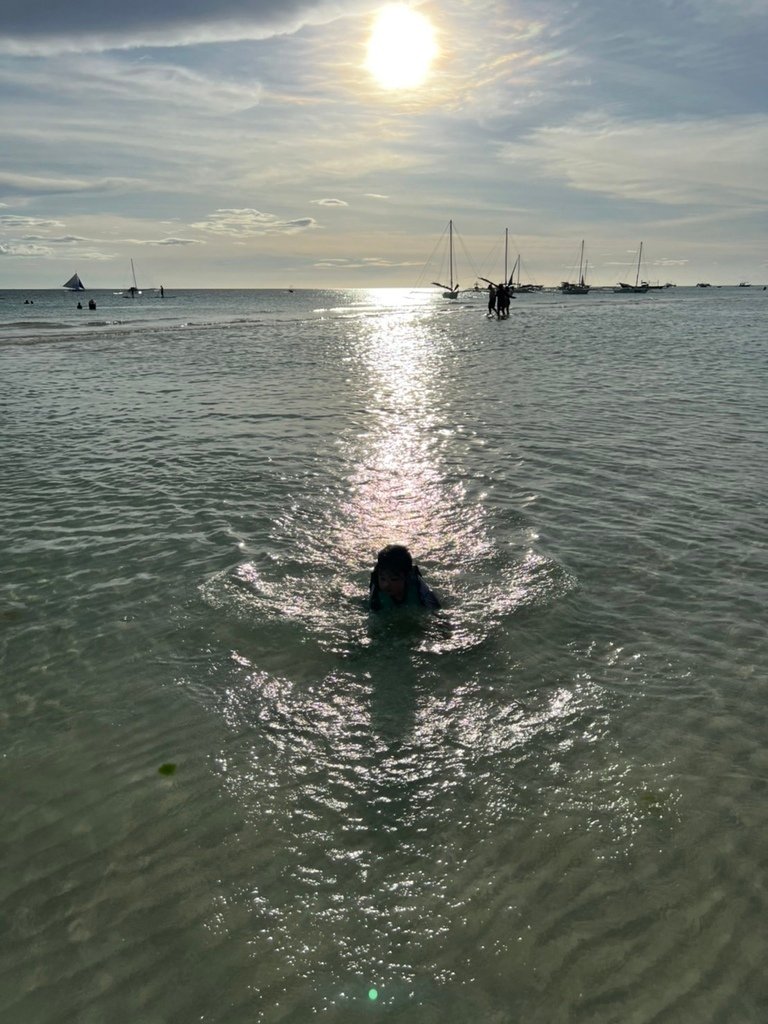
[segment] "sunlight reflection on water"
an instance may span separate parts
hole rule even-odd
[[[203,589],[212,603],[233,603],[242,617],[272,622],[289,637],[292,623],[297,641],[305,629],[327,651],[346,655],[381,640],[436,654],[468,649],[482,642],[516,610],[550,601],[574,588],[574,580],[561,566],[531,548],[532,536],[521,512],[507,513],[506,543],[498,544],[488,492],[504,478],[488,479],[473,453],[479,441],[474,432],[455,420],[455,336],[439,325],[421,298],[404,308],[393,306],[391,293],[366,293],[365,299],[380,313],[357,322],[348,342],[346,389],[354,396],[355,429],[341,432],[331,454],[322,457],[322,470],[305,473],[302,492],[289,498],[276,518],[272,533],[276,555],[263,553],[208,582]],[[367,574],[378,550],[388,543],[405,543],[444,603],[443,612],[417,620],[405,613],[392,622],[364,615]],[[531,498],[521,493],[521,507]]]

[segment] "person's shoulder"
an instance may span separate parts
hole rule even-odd
[[[432,609],[439,609],[441,605],[436,595],[420,576],[418,581],[419,591],[419,597],[422,604],[426,607]]]

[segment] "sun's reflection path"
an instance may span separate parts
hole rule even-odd
[[[467,358],[457,354],[460,333],[428,309],[381,307],[350,323],[343,355],[347,407],[336,439],[318,438],[317,468],[274,520],[271,553],[258,554],[209,586],[209,601],[242,616],[243,630],[233,637],[233,680],[221,702],[233,739],[227,786],[260,837],[250,870],[270,919],[265,925],[292,973],[316,978],[328,962],[372,979],[371,965],[379,964],[378,979],[411,980],[425,968],[437,981],[450,979],[453,967],[444,957],[444,936],[465,910],[484,868],[477,858],[477,835],[488,826],[517,820],[522,807],[538,800],[540,767],[575,726],[588,737],[595,713],[562,701],[541,702],[530,716],[515,704],[504,672],[515,667],[508,654],[483,648],[483,641],[517,609],[571,585],[553,564],[526,545],[526,524],[506,526],[507,549],[501,549],[482,491],[484,469],[472,465],[482,443],[453,369]],[[440,616],[369,616],[363,611],[367,572],[379,547],[396,541],[407,544],[446,603]],[[499,765],[515,764],[517,790]]]
[[[318,433],[315,448],[304,449],[280,482],[284,497],[272,518],[268,541],[232,570],[226,570],[204,588],[210,602],[231,607],[252,627],[267,622],[270,635],[280,632],[286,654],[310,644],[335,657],[354,658],[372,646],[392,645],[393,631],[407,648],[440,655],[477,648],[521,609],[545,602],[570,589],[573,583],[561,568],[535,551],[522,508],[515,508],[514,494],[506,499],[501,543],[497,524],[498,508],[486,498],[495,485],[493,450],[466,386],[466,342],[459,313],[437,309],[420,294],[398,305],[390,294],[374,292],[356,295],[329,347],[337,393],[312,392],[322,409],[339,427]],[[423,617],[420,625],[382,623],[366,613],[367,580],[377,549],[392,542],[406,543],[444,603],[442,615]],[[501,471],[501,486],[508,491],[508,479]]]
[[[365,433],[347,441],[346,457],[351,467],[347,494],[340,507],[339,545],[360,563],[369,565],[378,549],[388,543],[405,543],[428,569],[434,582],[444,582],[457,561],[488,553],[489,544],[482,507],[467,505],[463,474],[457,459],[450,456],[457,427],[446,392],[451,372],[451,341],[425,317],[385,315],[370,323],[361,338],[357,356],[360,388],[367,410]]]

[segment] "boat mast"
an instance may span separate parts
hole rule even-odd
[[[135,272],[133,259],[131,258],[130,262],[131,262],[132,275],[133,283],[134,288],[138,291]]]
[[[641,262],[643,244],[641,240],[639,251],[637,268],[635,286],[637,288],[639,284],[639,278]]]
[[[508,282],[508,228],[505,228],[505,243],[504,266],[504,276],[503,280],[506,285]]]
[[[516,269],[518,274],[518,287],[519,285],[519,262],[520,258],[519,254],[514,264],[513,265],[511,273],[506,283],[514,287],[514,281]]]
[[[450,274],[449,278],[450,284],[450,291],[454,292],[453,269],[453,225],[452,218],[449,222],[449,258]]]
[[[583,266],[584,244],[584,240],[582,240],[581,246],[580,259],[579,284],[583,286],[584,280],[582,270]]]

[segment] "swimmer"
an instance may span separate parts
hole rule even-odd
[[[440,608],[440,602],[424,581],[407,548],[401,545],[388,545],[378,553],[376,565],[370,575],[370,608],[374,611],[406,606],[419,607],[435,610]]]

